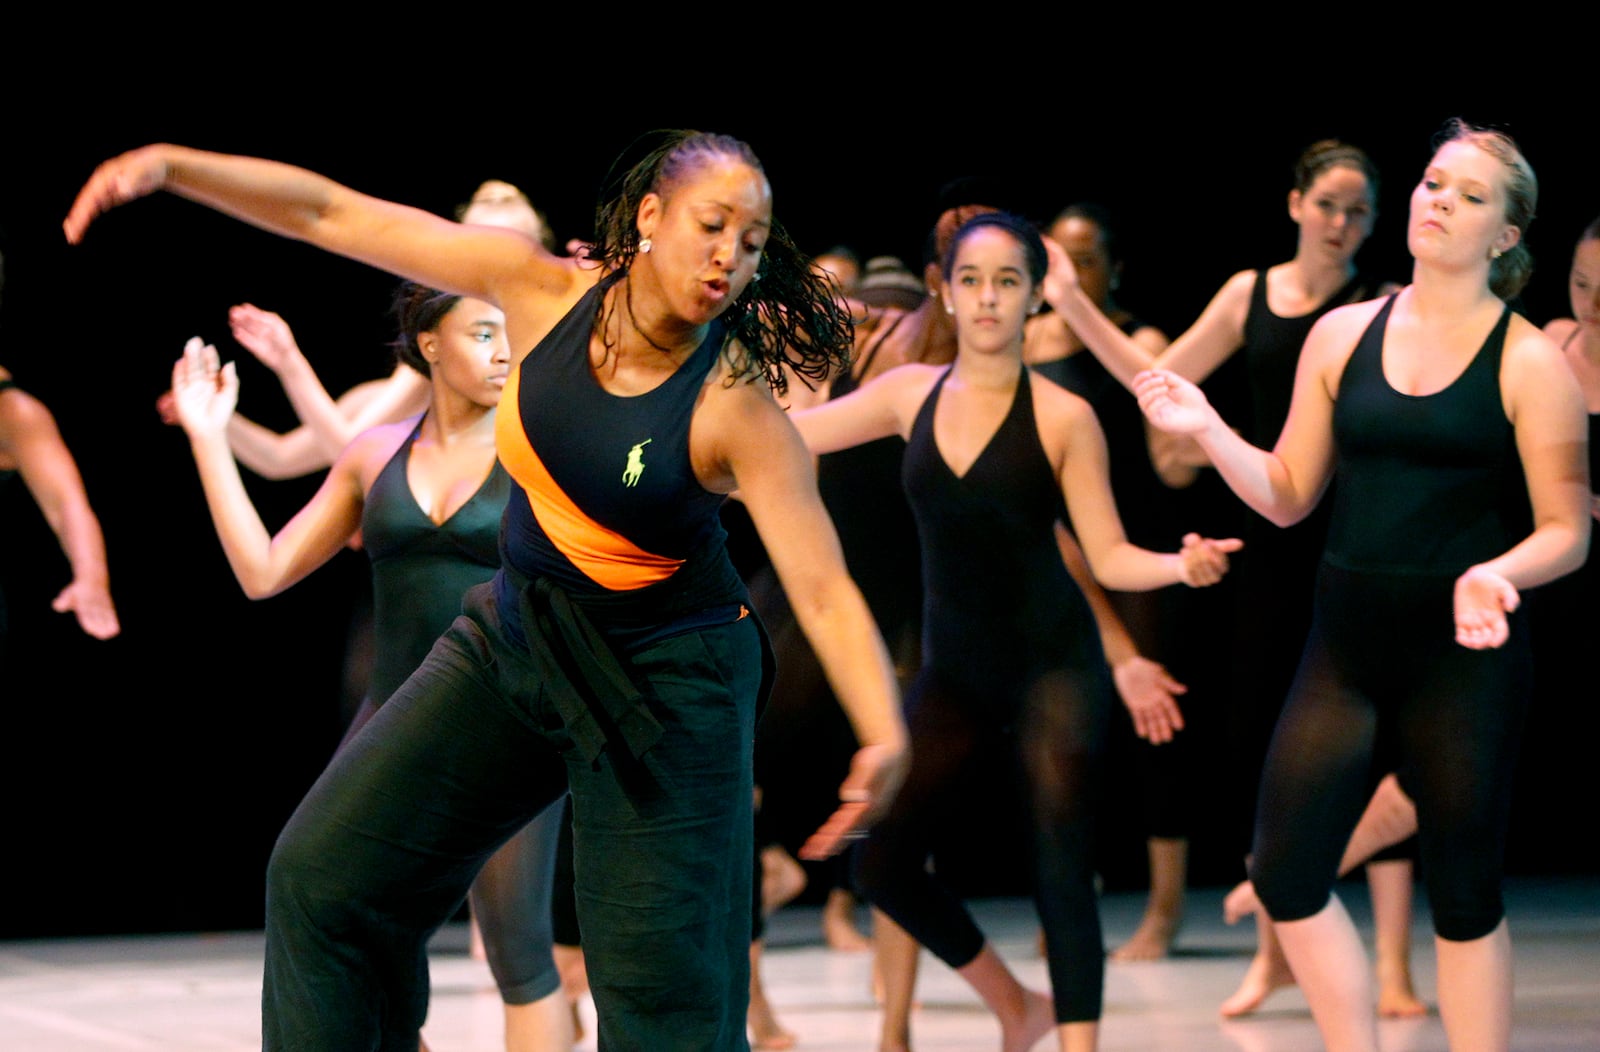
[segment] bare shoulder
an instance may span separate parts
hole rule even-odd
[[[540,343],[606,273],[603,268],[577,258],[553,257],[544,253],[544,265],[524,269],[507,278],[499,291],[499,304],[506,315],[508,338],[514,363],[519,360]]]
[[[1513,313],[1509,320],[1501,366],[1502,383],[1509,395],[1514,397],[1527,388],[1533,391],[1554,384],[1578,392],[1577,381],[1559,344],[1548,335],[1519,314]]]
[[[1559,346],[1564,344],[1574,333],[1578,328],[1578,322],[1571,318],[1558,318],[1547,323],[1542,330],[1545,335]]]
[[[363,492],[369,488],[383,468],[408,439],[422,418],[418,415],[390,423],[377,425],[360,432],[345,448],[335,462],[332,470],[349,472],[360,479]]]

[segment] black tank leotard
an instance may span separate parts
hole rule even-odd
[[[1109,676],[1088,605],[1063,565],[1052,531],[1064,512],[1059,485],[1041,446],[1034,417],[1031,374],[1024,369],[1011,408],[989,443],[964,475],[956,477],[937,448],[932,422],[948,370],[937,382],[913,423],[904,462],[904,482],[920,533],[925,594],[923,665],[906,701],[913,756],[911,771],[889,814],[865,844],[858,863],[859,884],[868,897],[953,968],[969,963],[983,946],[983,936],[958,898],[925,870],[933,835],[965,791],[963,776],[981,756],[1005,749],[1026,782],[1033,830],[1037,905],[1044,926],[1058,1021],[1098,1019],[1103,981],[1103,949],[1093,883],[1092,822],[1111,699]]]
[[[1463,373],[1437,394],[1411,396],[1395,391],[1384,377],[1382,355],[1392,296],[1363,333],[1341,377],[1332,421],[1337,452],[1335,502],[1318,588],[1311,639],[1274,737],[1262,783],[1253,876],[1270,914],[1279,921],[1306,918],[1326,906],[1340,856],[1375,778],[1397,757],[1401,780],[1417,803],[1422,870],[1438,935],[1468,941],[1490,933],[1503,916],[1500,881],[1510,794],[1531,669],[1526,619],[1512,616],[1509,642],[1494,650],[1470,650],[1454,642],[1453,582],[1467,567],[1505,552],[1529,532],[1531,516],[1513,429],[1505,416],[1499,380],[1508,308]]]

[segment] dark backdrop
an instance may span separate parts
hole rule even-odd
[[[1564,116],[1560,84],[1481,77],[1469,87],[1386,73],[1366,77],[1363,88],[1307,89],[1293,63],[1272,78],[1212,54],[1133,86],[1111,65],[986,73],[951,55],[941,76],[923,61],[849,81],[819,70],[776,77],[767,57],[708,47],[670,78],[660,49],[642,47],[620,64],[664,77],[672,90],[606,91],[577,63],[533,75],[483,74],[484,29],[464,52],[444,33],[416,55],[386,50],[326,72],[329,55],[309,42],[268,62],[218,46],[151,67],[65,55],[49,73],[9,84],[0,204],[6,275],[0,361],[55,410],[105,528],[123,636],[96,644],[47,606],[65,579],[65,561],[18,483],[0,493],[0,570],[11,620],[9,663],[0,686],[0,781],[4,794],[0,937],[258,925],[262,866],[276,832],[337,742],[345,634],[366,568],[352,552],[280,598],[244,601],[218,551],[182,434],[159,423],[152,406],[185,339],[199,333],[240,361],[243,413],[279,428],[292,422],[273,377],[227,339],[225,309],[245,299],[284,314],[333,391],[387,371],[389,277],[259,233],[173,197],[155,197],[102,218],[79,249],[62,243],[58,221],[98,160],[148,141],[167,140],[303,163],[360,189],[445,213],[488,176],[523,185],[563,238],[587,234],[595,188],[611,157],[638,132],[657,126],[703,126],[745,137],[767,164],[779,215],[803,247],[815,253],[837,242],[916,259],[939,186],[954,175],[989,174],[1010,184],[1018,207],[1041,220],[1072,199],[1097,198],[1121,212],[1128,229],[1124,303],[1176,334],[1234,270],[1288,259],[1295,242],[1283,205],[1294,157],[1312,140],[1335,135],[1365,146],[1385,174],[1379,219],[1362,264],[1403,281],[1406,199],[1441,122],[1453,115],[1510,126],[1542,179],[1540,218],[1528,237],[1540,267],[1523,307],[1536,323],[1566,313],[1565,268],[1575,234],[1600,210],[1590,122]],[[1579,756],[1599,729],[1590,688],[1563,710],[1535,714],[1511,868],[1535,872],[1600,870],[1594,850],[1541,817],[1558,800],[1594,797]],[[1138,836],[1126,802],[1110,810],[1112,886],[1137,878]],[[249,482],[268,526],[279,526],[312,492],[317,480],[273,484]],[[972,878],[998,891],[1019,886],[1010,845],[969,842],[1000,861]],[[1233,861],[1209,852],[1197,842],[1197,879],[1231,880]],[[934,89],[904,87],[933,75]]]

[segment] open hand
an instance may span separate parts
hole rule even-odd
[[[1459,577],[1455,583],[1453,600],[1456,642],[1470,649],[1491,649],[1503,645],[1509,637],[1509,624],[1506,616],[1520,605],[1519,592],[1504,577],[1480,567],[1472,567]]]
[[[1173,678],[1163,665],[1140,655],[1135,655],[1113,666],[1112,672],[1116,689],[1132,719],[1136,733],[1153,744],[1163,744],[1171,741],[1177,732],[1183,730],[1184,722],[1176,697],[1187,692],[1187,687]]]
[[[217,351],[214,346],[205,343],[198,337],[192,337],[186,344],[184,354],[174,365],[172,379],[173,406],[179,423],[192,436],[222,433],[237,405],[238,383],[234,362],[219,368]]]
[[[229,321],[233,337],[267,367],[280,374],[288,364],[301,354],[290,328],[280,315],[247,303],[234,306],[229,312]]]
[[[902,745],[870,745],[859,748],[852,759],[850,770],[839,791],[841,804],[799,850],[801,858],[809,860],[823,859],[839,852],[851,841],[864,837],[868,828],[883,814],[903,780],[910,761],[909,749]]]
[[[149,146],[117,156],[99,165],[79,192],[63,224],[63,231],[69,243],[80,243],[87,228],[96,217],[116,206],[150,194],[162,188],[167,176],[167,164],[160,146]]]
[[[1198,386],[1168,370],[1150,369],[1137,373],[1133,381],[1133,391],[1146,418],[1160,430],[1177,434],[1192,434],[1201,432],[1211,425],[1215,412]]]

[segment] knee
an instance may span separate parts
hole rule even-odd
[[[1259,856],[1249,866],[1249,875],[1264,910],[1272,920],[1282,922],[1302,920],[1311,917],[1327,906],[1331,892],[1331,886],[1325,882],[1311,879],[1286,867],[1264,863]]]
[[[1462,882],[1451,884],[1444,881],[1429,881],[1429,901],[1435,933],[1441,938],[1450,941],[1472,941],[1488,935],[1500,924],[1505,914],[1499,881],[1495,880],[1473,886]]]

